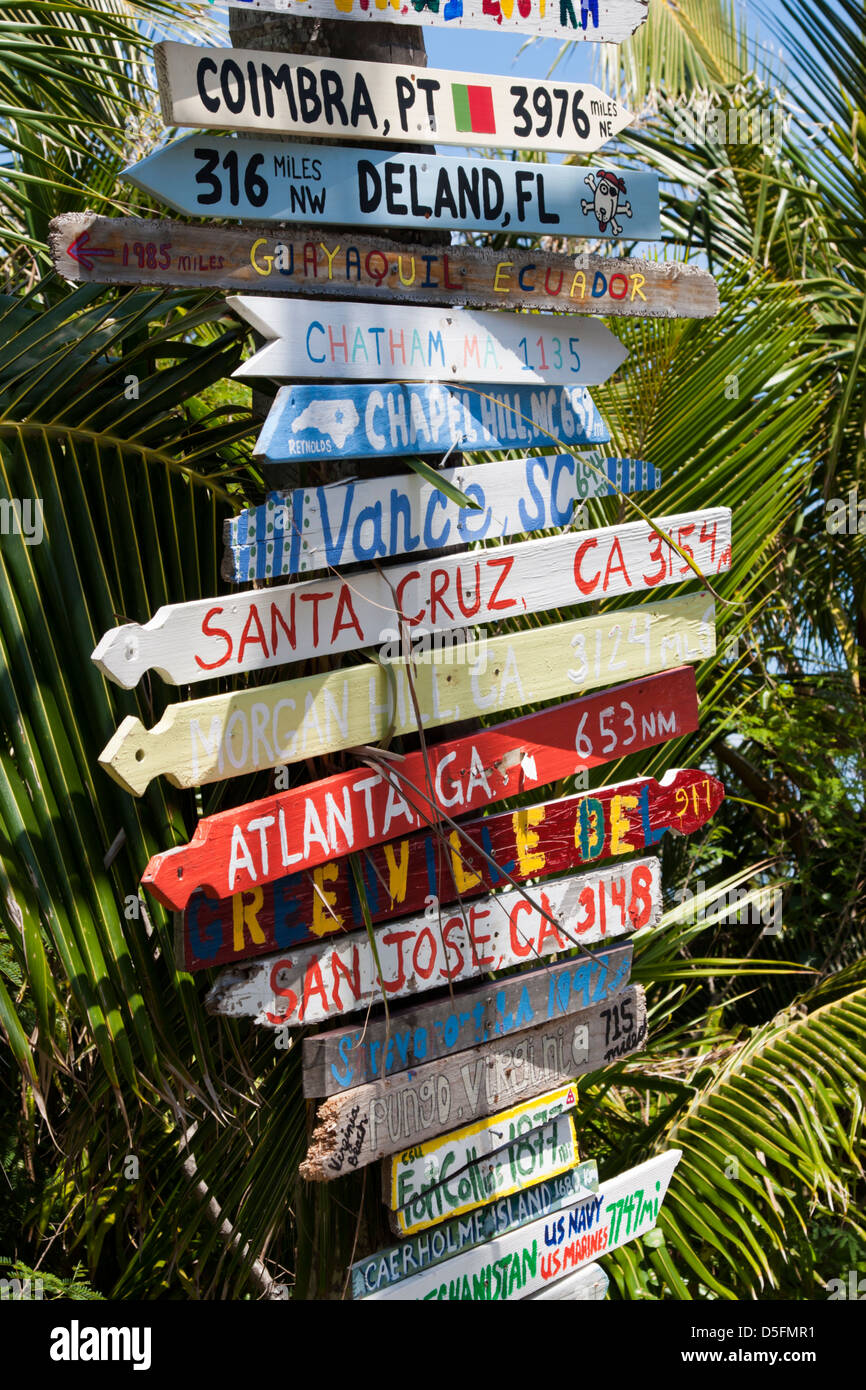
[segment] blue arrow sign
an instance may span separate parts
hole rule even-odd
[[[607,442],[611,435],[584,387],[457,388],[435,383],[371,385],[345,385],[286,386],[279,391],[254,449],[254,456],[275,464],[298,458],[320,459],[445,454],[453,448],[501,450],[549,445],[584,445]]]
[[[290,141],[192,135],[169,145],[123,172],[123,177],[168,206],[188,215],[328,224],[502,231],[648,240],[660,238],[658,176],[653,173],[614,172],[600,161],[591,168],[501,160],[489,160],[294,143]]]

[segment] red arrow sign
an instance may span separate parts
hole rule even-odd
[[[473,899],[503,885],[506,875],[518,882],[558,874],[609,857],[652,849],[668,829],[685,834],[695,833],[715,813],[725,796],[721,782],[696,769],[669,774],[660,784],[644,778],[511,811],[475,817],[461,823],[468,840],[452,829],[444,847],[427,831],[405,836],[369,850],[362,855],[363,890],[372,922],[377,923],[421,911],[434,898],[445,904]],[[364,926],[364,918],[348,860],[342,858],[307,873],[295,873],[220,901],[199,892],[193,894],[183,915],[182,930],[185,968],[193,971],[261,956]],[[470,847],[478,845],[489,858]]]
[[[67,248],[67,254],[87,271],[91,271],[93,267],[93,257],[106,257],[113,258],[115,254],[113,249],[100,248],[88,246],[90,231],[85,229]]]
[[[220,898],[323,863],[421,827],[433,817],[432,802],[453,817],[691,731],[697,728],[697,701],[692,667],[682,668],[600,692],[427,749],[432,785],[428,785],[423,755],[418,751],[390,765],[387,776],[364,767],[204,818],[188,845],[156,855],[148,864],[142,882],[164,905],[183,909],[195,888],[204,885]]]

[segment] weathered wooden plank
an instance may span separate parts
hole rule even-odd
[[[620,43],[646,21],[648,0],[579,0],[560,0],[558,5],[542,0],[531,0],[516,7],[504,0],[447,0],[440,6],[437,0],[414,0],[408,5],[399,0],[379,0],[373,5],[365,0],[296,0],[219,0],[220,7],[241,7],[312,18],[445,27],[453,31],[463,28],[534,34],[568,40]],[[200,5],[214,0],[193,0]]]
[[[628,169],[587,172],[584,166],[481,159],[452,155],[394,153],[374,148],[300,144],[290,140],[196,134],[175,141],[124,170],[120,177],[171,208],[187,215],[344,226],[485,231],[582,237],[660,239],[658,174]]]
[[[424,1227],[437,1223],[426,1199],[436,1190],[438,1202],[461,1204],[461,1210],[441,1210],[441,1218],[457,1216],[498,1196],[506,1196],[533,1182],[520,1183],[514,1170],[508,1191],[488,1192],[488,1180],[493,1168],[516,1161],[511,1147],[530,1133],[537,1140],[539,1130],[546,1130],[541,1143],[533,1145],[535,1157],[542,1156],[551,1139],[561,1143],[562,1131],[551,1133],[549,1127],[556,1119],[571,1118],[566,1114],[578,1104],[577,1080],[573,1078],[570,1082],[551,1091],[451,1131],[429,1138],[385,1159],[382,1165],[382,1200],[390,1212],[403,1213],[404,1218],[395,1229],[398,1234],[414,1234],[410,1227],[426,1204],[423,1219]],[[474,1166],[473,1179],[481,1179],[475,1201],[471,1189],[465,1189],[462,1199],[458,1194],[442,1197],[438,1189],[458,1175],[467,1175]],[[573,1168],[578,1161],[576,1136],[571,1125],[566,1132],[573,1138],[574,1152],[571,1161],[559,1171]],[[498,1160],[482,1171],[481,1163],[486,1159]],[[558,1174],[538,1174],[536,1182]],[[500,1172],[496,1179],[501,1183],[506,1174]]]
[[[306,1037],[303,1042],[303,1095],[322,1098],[448,1056],[497,1037],[506,1037],[520,1030],[603,1001],[628,983],[634,946],[630,943],[602,951],[584,953],[580,956],[493,982],[487,981],[472,989],[447,994],[436,1000],[389,1013],[381,1018],[366,1019],[364,1023]]]
[[[485,148],[543,150],[562,153],[593,152],[628,126],[633,118],[622,104],[593,85],[542,81],[329,57],[194,46],[162,41],[153,48],[165,126],[247,131],[252,133],[424,145],[471,145],[479,135]]]
[[[330,1098],[321,1104],[307,1156],[299,1172],[311,1181],[331,1181],[344,1173],[444,1133],[462,1121],[464,1125],[561,1086],[570,1085],[573,1079],[641,1049],[646,1039],[646,1010],[643,989],[631,984],[610,1002],[573,1014],[561,1021],[527,1030],[515,1040],[498,1039],[408,1072]]]
[[[499,1154],[521,1137],[547,1125],[576,1107],[578,1099],[577,1079],[573,1078],[564,1085],[456,1129],[437,1134],[391,1155],[382,1163],[382,1200],[391,1211],[397,1211],[444,1182],[449,1176],[463,1173],[478,1160]],[[569,1169],[578,1161],[575,1154]]]
[[[133,794],[140,794],[155,774],[153,761],[170,742],[173,756],[165,770],[174,785],[198,785],[266,767],[287,765],[318,752],[356,747],[364,741],[358,736],[369,710],[352,717],[345,701],[342,707],[324,700],[322,709],[305,705],[301,726],[286,721],[285,711],[299,712],[306,690],[297,691],[298,681],[168,706],[159,724],[148,734],[136,719],[127,717],[101,754],[100,763],[112,777]],[[611,714],[605,695],[594,696],[576,715],[582,726],[573,725],[567,708],[553,716],[552,733],[538,747],[559,743],[556,777],[608,760],[599,750],[614,748],[620,739],[630,753],[691,730],[697,704],[691,677],[685,672],[673,679],[670,691],[659,684],[634,686],[635,702],[623,687],[615,687],[616,707]],[[492,667],[495,678],[503,671],[495,664],[505,653],[466,643],[431,654],[437,698],[442,684],[452,700],[472,699],[480,714],[491,703],[480,692],[479,680]],[[518,761],[511,747],[499,744],[495,769],[496,783],[511,763]],[[385,824],[400,820],[405,808],[389,792]],[[317,814],[323,824],[333,821],[332,801],[322,801]],[[436,701],[428,727],[448,721],[448,714]],[[450,792],[443,805],[467,809],[458,790]],[[485,781],[477,756],[471,753],[471,780]],[[583,752],[590,761],[572,755],[567,772],[563,771],[566,743],[574,753]],[[328,782],[322,792],[343,795],[344,783]],[[392,783],[411,774],[402,764],[393,772]],[[536,728],[538,722],[506,731],[506,737]],[[406,680],[408,668],[403,661],[392,670]],[[404,714],[398,686],[401,727],[412,728]],[[612,732],[613,722],[624,725],[620,734]],[[365,695],[367,682],[354,677]],[[300,794],[296,790],[285,802],[286,807]],[[305,867],[303,859],[294,859],[297,868]],[[355,776],[370,779],[366,769]],[[359,783],[358,794],[368,795]],[[355,839],[351,848],[363,847]]]
[[[544,388],[454,387],[439,383],[386,383],[379,385],[295,385],[280,387],[252,453],[264,463],[280,463],[299,458],[314,460],[447,454],[454,448],[497,451],[520,447],[564,447],[607,442],[610,436],[587,391],[581,387]]]
[[[597,1194],[568,1207],[552,1220],[545,1217],[494,1238],[488,1245],[466,1250],[434,1267],[364,1295],[369,1299],[494,1301],[522,1298],[553,1285],[599,1256],[649,1232],[655,1224],[682,1151],[673,1148],[602,1184]]]
[[[562,316],[419,306],[352,304],[302,299],[288,300],[259,296],[228,296],[227,305],[269,341],[232,372],[235,378],[265,377],[283,380],[322,378],[353,381],[370,380],[476,382],[551,385],[593,385],[605,382],[628,357],[628,351],[599,318],[563,322]]]
[[[333,807],[324,827],[316,823],[305,827],[302,851],[290,850],[285,831],[285,821],[280,795],[202,819],[190,843],[158,854],[149,862],[142,881],[167,907],[183,908],[195,888],[205,888],[218,897],[225,897],[253,885],[272,882],[303,860],[308,867],[328,861],[338,844],[344,853],[355,847],[341,821],[339,828],[344,840],[342,846],[337,838],[337,823],[340,819],[339,808]],[[390,816],[381,830],[383,840],[391,834]]]
[[[461,1215],[545,1178],[553,1177],[566,1171],[578,1161],[578,1145],[573,1119],[567,1115],[558,1115],[543,1125],[525,1130],[519,1137],[482,1157],[467,1161],[465,1155],[474,1151],[471,1145],[460,1147],[458,1153],[463,1155],[462,1167],[449,1172],[448,1176],[389,1212],[389,1224],[396,1235],[411,1235],[435,1225],[442,1219]],[[466,1127],[478,1140],[480,1125]],[[382,1163],[387,1185],[390,1159]],[[498,1116],[485,1124],[499,1124]]]
[[[448,832],[445,846],[430,829],[360,852],[360,868],[367,909],[373,924],[415,912],[436,901],[447,904],[480,896],[504,884],[506,875],[520,883],[544,875],[563,874],[603,852],[618,854],[652,848],[670,828],[681,834],[693,834],[714,814],[724,797],[723,784],[699,771],[679,771],[658,784],[648,779],[619,783],[587,798],[585,793],[467,820]],[[180,923],[182,967],[194,971],[264,955],[364,926],[364,915],[348,859],[341,859],[215,900],[198,891],[191,896]],[[595,834],[585,833],[593,825],[602,836],[600,848]],[[591,810],[595,821],[585,820]]]
[[[290,851],[285,819],[280,800],[286,793],[202,819],[190,843],[155,855],[149,862],[142,879],[143,885],[168,907],[183,908],[196,888],[206,888],[216,897],[227,897],[241,890],[282,878],[286,869],[304,859],[308,867],[326,863],[334,854],[341,808],[332,806],[329,820],[305,825],[300,850]],[[629,823],[619,814],[620,806],[612,800],[612,822],[604,837],[581,824],[583,855],[590,860],[618,852]],[[694,797],[697,814],[699,795],[696,784],[689,789],[678,786],[675,775],[668,773],[656,799],[656,808],[667,825],[676,825],[674,814],[691,815],[689,790]],[[704,820],[714,813],[722,785],[709,778],[700,781]],[[588,810],[602,815],[605,791],[613,798],[618,789],[603,789],[587,800]],[[637,804],[645,807],[651,794],[647,790]],[[379,841],[388,837],[391,826],[384,824]],[[641,779],[642,786],[649,787],[652,779]],[[648,824],[644,833],[652,838]],[[436,813],[431,806],[431,824]],[[681,810],[680,795],[686,804]]]
[[[547,1285],[533,1293],[526,1296],[526,1300],[591,1301],[601,1301],[605,1299],[609,1283],[608,1277],[598,1264],[593,1263],[575,1271],[561,1279]]]
[[[372,569],[343,578],[331,575],[262,590],[252,589],[224,598],[207,598],[162,606],[145,624],[125,623],[104,633],[91,658],[103,674],[128,690],[150,669],[175,686],[266,669],[314,657],[379,645],[386,660],[398,657],[401,619],[409,631],[432,635],[495,622],[506,618],[669,586],[691,578],[694,572],[680,548],[706,577],[728,570],[731,564],[731,513],[729,508],[716,508],[592,530],[568,531],[556,536]],[[274,749],[274,763],[288,761]]]
[[[585,498],[651,491],[661,486],[661,471],[643,460],[609,457],[591,453],[524,457],[441,470],[441,481],[465,494],[477,507],[462,507],[415,472],[365,480],[361,479],[270,493],[265,503],[247,509],[224,523],[225,552],[222,571],[224,579],[245,583],[396,556],[423,545],[427,551],[484,539],[502,538],[569,525],[576,505]]]
[[[702,660],[714,651],[714,603],[702,593],[490,639],[479,646],[455,644],[418,658],[411,667],[403,660],[361,665],[167,706],[158,724],[148,731],[137,717],[127,716],[99,758],[104,769],[132,794],[141,794],[155,776],[165,775],[176,784],[196,785],[268,766],[280,766],[325,753],[375,743],[388,733],[414,732],[418,726],[409,684],[410,674],[425,731],[462,718],[495,715],[662,670],[670,666]],[[228,896],[235,887],[224,885],[218,896]]]
[[[110,218],[86,212],[59,215],[50,222],[49,245],[56,270],[67,279],[85,282],[218,288],[394,303],[416,303],[552,310],[613,316],[702,318],[719,312],[718,293],[712,275],[699,267],[667,261],[616,258],[584,253],[577,256],[512,248],[505,251],[466,245],[434,248],[397,244],[381,236],[327,234],[320,229],[190,225],[163,219]]]
[[[368,765],[279,793],[207,819],[206,852],[190,856],[206,879],[222,875],[230,894],[268,877],[273,856],[275,878],[291,867],[295,872],[312,869],[337,854],[347,854],[388,840],[396,830],[416,830],[429,823],[439,809],[450,815],[465,813],[650,746],[662,737],[674,737],[697,728],[697,698],[687,679],[678,678],[674,692],[661,694],[662,707],[656,708],[652,692],[638,686],[638,704],[630,698],[611,698],[608,692],[552,708],[389,761],[377,771]]]
[[[508,1231],[514,1230],[542,1216],[549,1216],[585,1197],[586,1190],[594,1194],[598,1189],[597,1165],[592,1161],[584,1161],[561,1175],[494,1202],[491,1206],[476,1209],[466,1216],[447,1221],[426,1232],[403,1239],[400,1243],[359,1260],[351,1266],[353,1299],[362,1299],[378,1290],[392,1286],[411,1275],[419,1273]]]
[[[579,876],[548,880],[530,890],[509,887],[499,894],[440,914],[411,917],[373,929],[379,968],[368,935],[362,932],[237,965],[219,975],[205,1001],[210,1012],[233,1017],[252,1017],[256,1023],[269,1027],[295,1026],[332,1019],[385,999],[399,999],[530,961],[541,960],[556,952],[630,933],[655,924],[662,913],[659,862],[653,857]],[[372,1084],[389,1087],[395,1077]]]

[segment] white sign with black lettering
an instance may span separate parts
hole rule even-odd
[[[166,125],[361,140],[539,150],[562,153],[592,152],[617,135],[633,118],[621,104],[591,84],[562,83],[340,59],[234,49],[202,48],[171,42],[156,44],[155,54],[163,118]]]

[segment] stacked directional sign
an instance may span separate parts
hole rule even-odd
[[[160,775],[185,788],[277,768],[276,791],[201,820],[188,844],[154,855],[142,883],[177,915],[179,961],[190,971],[223,966],[206,999],[210,1011],[273,1029],[326,1026],[303,1037],[303,1094],[320,1101],[301,1176],[323,1182],[380,1163],[382,1198],[397,1244],[359,1259],[351,1271],[354,1297],[413,1299],[602,1298],[607,1284],[595,1257],[652,1229],[680,1154],[671,1150],[604,1182],[577,1142],[579,1079],[640,1051],[648,1039],[645,993],[630,981],[634,936],[652,929],[662,912],[658,843],[668,830],[689,835],[712,818],[725,793],[716,779],[690,768],[586,790],[589,771],[698,729],[694,664],[714,652],[714,601],[698,583],[684,597],[657,592],[731,567],[731,515],[725,507],[575,530],[575,507],[589,496],[651,494],[662,481],[653,461],[604,456],[609,434],[586,388],[608,379],[628,354],[596,314],[667,316],[716,312],[715,285],[705,272],[633,260],[463,246],[424,248],[378,238],[377,226],[651,239],[659,235],[656,176],[610,168],[404,152],[433,144],[590,153],[628,124],[630,115],[598,89],[357,61],[164,44],[156,55],[165,123],[238,134],[189,134],[125,172],[128,179],[201,225],[69,214],[51,226],[56,267],[72,280],[230,288],[229,305],[268,340],[235,374],[274,381],[279,389],[253,453],[264,469],[294,461],[308,481],[226,521],[224,577],[243,589],[141,615],[103,635],[92,657],[107,678],[130,690],[151,670],[175,687],[248,676],[247,685],[169,703],[153,728],[127,716],[102,754],[102,766],[135,796]],[[300,14],[349,20],[502,26],[573,37],[621,40],[646,17],[643,0],[507,6],[463,0],[398,8],[304,0]],[[344,750],[346,770],[312,781],[296,765]],[[331,464],[381,459],[381,477],[337,481]],[[512,619],[593,604],[571,621],[515,626]],[[500,454],[495,462],[447,464],[453,449]],[[389,740],[423,731],[423,748],[402,755]],[[599,614],[595,601],[625,594],[631,606]],[[579,791],[550,798],[550,787],[577,775]],[[333,658],[366,650],[380,659],[345,666]],[[449,737],[447,726],[469,720],[474,731]],[[252,0],[290,12],[295,0]]]

